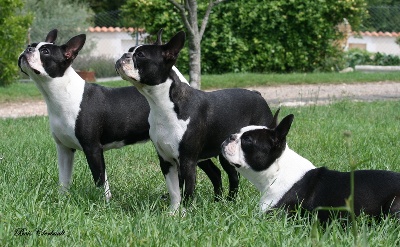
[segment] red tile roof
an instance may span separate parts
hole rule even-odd
[[[380,32],[382,31],[377,32],[373,31],[373,32],[366,31],[364,32],[353,32],[354,35],[368,36],[377,37],[398,37],[400,36],[400,32]]]
[[[130,32],[132,33],[136,31],[136,28],[130,27],[101,27],[98,26],[94,27],[89,27],[88,30],[90,32]],[[353,32],[354,35],[368,36],[379,37],[398,37],[400,36],[400,32],[377,32],[373,31],[373,32],[366,31],[364,32]],[[139,32],[141,32],[145,30],[143,28],[139,28]]]
[[[89,27],[88,30],[90,32],[130,32],[132,33],[136,31],[136,28],[130,27],[101,27],[98,26],[94,27]],[[139,27],[139,32],[141,32],[145,30]]]

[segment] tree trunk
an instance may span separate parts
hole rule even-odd
[[[227,0],[209,0],[208,6],[203,18],[200,29],[198,23],[198,17],[197,13],[198,9],[197,0],[184,0],[179,3],[175,0],[167,0],[175,6],[180,14],[188,33],[187,35],[189,44],[189,62],[190,68],[189,77],[190,85],[195,88],[200,89],[201,83],[201,48],[200,44],[211,13],[212,8],[216,5]]]
[[[189,36],[189,62],[190,66],[189,77],[189,81],[190,85],[194,88],[199,89],[201,88],[201,51],[199,37]]]

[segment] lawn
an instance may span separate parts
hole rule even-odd
[[[326,227],[319,226],[313,218],[295,216],[291,217],[280,211],[265,215],[258,213],[259,194],[247,180],[241,178],[239,195],[236,202],[221,201],[215,204],[212,200],[212,185],[199,169],[195,203],[189,209],[185,217],[171,216],[167,213],[168,201],[161,200],[160,196],[167,192],[152,143],[140,144],[106,152],[105,156],[113,198],[109,204],[105,203],[101,189],[95,189],[89,169],[82,152],[77,152],[72,187],[68,196],[58,195],[58,173],[55,146],[48,130],[49,125],[47,116],[34,118],[0,119],[0,195],[1,199],[0,216],[0,246],[195,246],[349,246],[354,243],[350,227],[343,221],[335,220]],[[323,166],[344,171],[349,170],[349,159],[357,161],[366,160],[357,169],[379,169],[400,171],[399,137],[400,133],[400,101],[390,101],[367,103],[342,101],[331,105],[288,108],[282,108],[281,117],[293,112],[295,119],[287,140],[291,148],[310,160],[317,166]],[[382,246],[400,246],[400,225],[398,220],[387,218],[379,222],[364,216],[358,219],[358,240],[359,245]],[[345,144],[343,132],[351,132],[350,150]],[[42,234],[52,231],[60,236],[47,236]],[[227,178],[223,172],[225,192],[227,187]]]
[[[304,73],[282,74],[268,74],[246,73],[235,73],[216,75],[202,75],[202,90],[217,88],[244,87],[257,86],[287,85],[300,84],[321,84],[360,83],[386,81],[399,81],[400,76],[400,72],[376,73],[369,73],[356,72],[352,73]],[[39,91],[33,82],[26,83],[15,83],[7,87],[0,87],[0,103],[16,101],[27,101],[43,99]],[[103,82],[99,84],[112,87],[130,86],[129,82],[121,80],[122,81]]]

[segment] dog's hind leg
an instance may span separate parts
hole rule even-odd
[[[229,193],[227,199],[232,201],[235,200],[236,196],[238,192],[239,184],[239,174],[233,166],[220,154],[219,156],[219,160],[222,167],[224,169],[228,176],[229,182]]]
[[[198,163],[198,165],[206,174],[211,181],[213,185],[214,189],[214,199],[215,201],[219,201],[221,199],[222,195],[222,183],[221,172],[219,168],[213,163],[211,159],[210,159],[202,161]]]
[[[58,160],[59,174],[60,192],[64,192],[68,191],[71,181],[72,176],[73,164],[75,149],[72,149],[65,146],[60,143],[56,141],[56,145]]]
[[[390,202],[389,206],[388,211],[390,215],[394,216],[400,220],[400,194],[399,196],[395,196],[391,202]]]

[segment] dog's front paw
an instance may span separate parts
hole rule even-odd
[[[185,209],[187,208],[181,207],[183,208],[172,209],[170,208],[168,212],[168,215],[171,216],[175,216],[186,217],[187,210]]]

